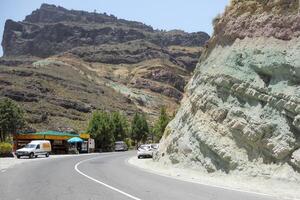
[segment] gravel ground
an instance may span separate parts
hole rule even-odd
[[[286,199],[300,200],[300,190],[299,192],[300,185],[299,183],[276,180],[272,180],[261,177],[251,177],[231,175],[232,174],[214,173],[210,174],[188,169],[184,169],[173,166],[164,166],[157,162],[155,162],[151,159],[138,159],[135,157],[133,157],[128,160],[128,163],[135,166],[139,168],[153,173],[178,179],[185,181],[192,182],[205,185],[209,185],[223,188],[233,190],[247,191],[247,192],[263,194],[275,197],[281,200]]]

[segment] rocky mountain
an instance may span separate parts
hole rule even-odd
[[[300,181],[300,49],[300,29],[299,0],[281,0],[273,1],[251,0],[232,0],[223,14],[214,19],[214,33],[201,57],[194,74],[187,86],[182,103],[174,120],[168,125],[161,143],[161,147],[156,159],[165,164],[175,164],[213,173],[220,172],[253,176],[259,176]]]
[[[153,121],[158,114],[161,106],[166,105],[170,115],[176,110],[183,95],[184,88],[194,69],[202,52],[202,47],[210,37],[204,32],[188,33],[179,30],[167,31],[160,31],[139,22],[123,20],[111,15],[70,10],[55,5],[42,4],[40,8],[34,11],[21,22],[6,20],[2,43],[4,55],[0,60],[0,96],[8,97],[19,102],[25,108],[30,126],[39,130],[65,128],[73,128],[81,130],[85,128],[89,117],[93,110],[98,109],[113,111],[119,110],[131,117],[134,112],[146,112],[149,120]]]
[[[151,27],[138,22],[135,22],[119,19],[111,15],[92,13],[81,11],[68,10],[63,8],[52,5],[43,4],[38,10],[34,11],[31,15],[27,16],[23,22],[15,22],[11,20],[6,21],[2,44],[5,56],[30,55],[41,57],[46,57],[66,51],[79,46],[92,45],[94,46],[109,43],[122,43],[134,40],[142,39],[153,43],[161,47],[174,45],[189,46],[203,46],[209,37],[206,33],[201,32],[188,34],[182,31],[172,31],[168,32],[160,31],[156,31]]]

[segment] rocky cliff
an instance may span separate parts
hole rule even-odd
[[[179,30],[167,31],[154,30],[153,28],[142,23],[120,19],[112,15],[70,10],[54,5],[43,4],[40,8],[34,11],[21,22],[6,20],[2,43],[4,55],[0,60],[0,97],[8,97],[19,102],[25,108],[30,125],[38,130],[66,128],[84,129],[91,112],[96,109],[115,111],[122,111],[130,117],[135,112],[146,112],[150,122],[156,119],[161,106],[166,105],[170,114],[176,110],[183,95],[183,90],[197,63],[202,51],[202,47],[209,38],[207,34],[202,32],[194,33],[187,33]]]
[[[203,46],[209,37],[206,33],[201,32],[188,34],[182,31],[169,31],[169,32],[153,30],[153,28],[138,22],[123,20],[111,15],[85,12],[83,11],[68,10],[58,6],[43,4],[40,8],[32,12],[32,14],[27,16],[23,22],[15,22],[11,20],[6,20],[2,44],[5,56],[30,55],[42,57],[46,57],[60,53],[78,46],[93,45],[95,46],[108,43],[117,43],[117,44],[139,39],[143,39],[160,46],[182,45],[183,46]]]
[[[273,1],[251,0],[233,0],[223,14],[214,19],[214,34],[201,58],[193,76],[187,86],[187,90],[175,119],[168,125],[161,143],[161,147],[156,159],[163,163],[175,164],[209,172],[221,171],[225,173],[239,173],[254,176],[274,177],[279,179],[300,180],[300,48],[300,27],[299,0],[281,0]]]

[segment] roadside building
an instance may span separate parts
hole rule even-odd
[[[87,149],[83,149],[82,148],[83,152],[88,152],[88,146],[87,148],[89,142],[90,136],[89,134],[85,133],[78,134],[73,132],[48,131],[47,131],[45,132],[36,132],[32,133],[20,132],[18,133],[13,136],[13,148],[14,152],[17,149],[21,148],[31,141],[34,140],[49,140],[51,143],[52,149],[52,153],[57,154],[61,154],[68,153],[69,149],[69,147],[68,140],[74,137],[78,137],[82,139],[83,141],[82,146]]]

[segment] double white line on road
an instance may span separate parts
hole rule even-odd
[[[78,169],[78,166],[83,163],[85,162],[99,158],[99,157],[93,157],[95,158],[91,158],[89,159],[83,160],[77,163],[74,167],[74,168],[78,173],[95,182],[112,190],[128,197],[135,200],[141,200],[141,199],[129,194],[114,187],[109,185],[94,178],[84,173]],[[104,157],[100,157],[102,158],[108,157],[110,156],[106,156]]]

